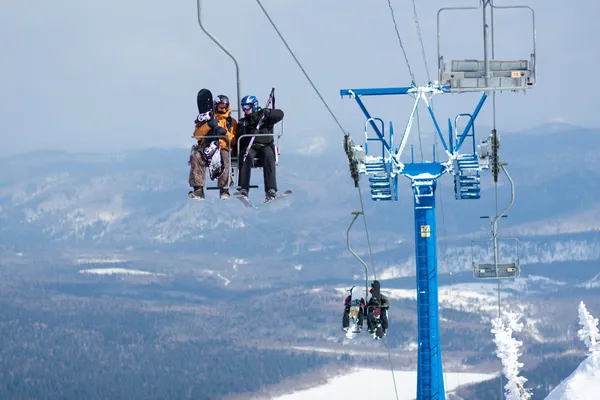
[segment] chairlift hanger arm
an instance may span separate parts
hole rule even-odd
[[[354,217],[350,225],[347,230],[347,247],[348,249],[354,257],[358,259],[360,263],[364,266],[365,272],[365,302],[369,294],[368,290],[368,267],[366,263],[351,249],[350,244],[350,231],[358,216],[363,214],[363,212],[355,211],[351,213],[355,216]]]
[[[505,163],[500,163],[500,167],[506,175],[510,183],[511,187],[511,199],[509,203],[501,213],[501,214],[496,217],[494,221],[494,231],[497,236],[497,226],[498,222],[501,218],[505,217],[506,212],[511,208],[514,203],[515,199],[515,186],[511,176],[508,173],[505,167]]]
[[[212,34],[205,28],[202,22],[202,0],[197,0],[197,11],[198,21],[199,25],[203,32],[217,44],[233,61],[235,65],[236,70],[237,90],[237,104],[240,104],[241,98],[241,81],[240,77],[239,66],[237,60],[229,50]],[[238,121],[242,118],[241,108],[237,109]]]

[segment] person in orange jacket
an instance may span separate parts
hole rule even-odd
[[[220,190],[220,198],[224,200],[229,198],[230,194],[227,188],[231,184],[230,171],[230,149],[235,152],[236,146],[236,141],[237,121],[231,116],[231,112],[229,98],[224,95],[220,95],[214,98],[214,118],[209,117],[208,122],[204,121],[196,121],[194,136],[198,138],[198,145],[191,155],[189,163],[191,167],[190,171],[189,184],[195,189],[189,193],[189,197],[199,199],[205,199],[204,188],[206,177],[206,168],[209,163],[207,157],[202,155],[210,151],[209,147],[216,139],[203,139],[202,136],[224,136],[224,138],[218,138],[222,168],[222,172],[218,178],[218,186]]]

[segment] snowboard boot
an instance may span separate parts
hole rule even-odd
[[[248,198],[248,190],[246,189],[240,189],[239,191],[240,195],[244,196],[244,197]]]
[[[275,190],[273,189],[269,189],[266,193],[265,202],[268,202],[276,198],[277,196],[277,194]]]
[[[204,200],[205,199],[204,188],[202,187],[194,187],[194,190],[189,192],[188,195],[191,198],[195,199]]]
[[[230,195],[228,189],[220,189],[220,199],[223,200],[229,199]]]

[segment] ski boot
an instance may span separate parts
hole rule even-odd
[[[277,192],[273,189],[269,189],[265,194],[265,203],[270,201],[276,198],[277,196]]]
[[[193,199],[203,200],[205,199],[204,188],[202,187],[198,187],[188,193],[188,197],[192,198]]]

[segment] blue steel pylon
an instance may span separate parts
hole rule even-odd
[[[346,150],[350,159],[351,169],[369,176],[372,199],[376,201],[397,200],[397,178],[401,175],[410,179],[414,196],[414,209],[417,301],[418,319],[418,371],[417,400],[444,400],[445,396],[439,326],[436,215],[436,193],[437,179],[446,173],[455,174],[455,198],[460,199],[478,199],[480,190],[479,165],[475,151],[474,121],[487,97],[484,93],[473,114],[468,114],[469,121],[461,135],[453,135],[452,122],[448,121],[450,129],[447,143],[443,136],[430,104],[431,96],[443,92],[441,88],[427,87],[415,87],[368,89],[343,89],[340,93],[354,98],[367,118],[365,125],[365,146],[354,146],[351,140],[347,139]],[[412,162],[404,164],[399,158],[406,146],[409,133],[418,105],[421,100],[425,103],[446,153],[450,157],[444,162],[436,162],[435,157],[435,147],[432,162],[415,163],[413,155]],[[393,148],[393,126],[391,121],[388,138],[383,131],[385,125],[381,122],[381,131],[374,121],[380,120],[372,117],[359,96],[408,94],[416,97],[410,118],[398,149]],[[369,144],[373,141],[381,141],[381,154],[375,155],[369,151]],[[468,146],[471,153],[461,155],[460,151],[467,137],[473,139],[473,147]],[[374,129],[376,136],[368,137],[368,125]],[[356,185],[358,174],[353,173]]]
[[[480,199],[480,171],[492,168],[498,169],[497,160],[491,165],[489,159],[484,160],[483,152],[480,160],[475,139],[475,120],[490,93],[507,90],[514,91],[524,91],[536,85],[535,19],[533,9],[527,6],[493,6],[493,0],[480,0],[479,7],[455,7],[443,8],[438,11],[438,81],[423,87],[375,88],[363,89],[341,89],[340,93],[342,97],[347,95],[355,99],[366,118],[364,146],[355,146],[348,134],[345,139],[345,149],[350,161],[351,174],[357,187],[360,174],[368,175],[372,199],[376,201],[398,200],[398,176],[402,175],[410,179],[414,196],[415,246],[417,290],[418,332],[417,400],[444,400],[445,396],[439,324],[436,219],[436,191],[437,179],[447,172],[453,175],[455,199],[460,200]],[[452,60],[450,71],[445,71],[444,61],[440,53],[440,15],[442,11],[479,10],[483,11],[483,28],[484,60]],[[533,51],[530,55],[530,60],[494,60],[493,31],[493,9],[525,9],[531,11],[533,26]],[[422,100],[425,104],[448,158],[445,162],[436,162],[435,144],[432,162],[414,163],[414,152],[409,163],[403,163],[400,158],[405,148],[417,107]],[[394,147],[394,129],[390,120],[387,138],[383,120],[371,116],[361,99],[362,96],[378,96],[383,95],[409,95],[416,99],[399,147]],[[453,123],[448,119],[448,143],[444,138],[431,106],[430,99],[438,93],[483,92],[473,114],[459,114]],[[369,148],[369,142],[381,142],[381,152],[375,155]],[[469,118],[461,134],[457,131],[459,118]],[[460,153],[467,139],[472,139],[472,146],[465,147],[466,152]],[[370,125],[376,136],[369,136],[368,129]],[[377,126],[376,121],[381,122],[381,129]],[[491,58],[488,51],[491,46]]]

